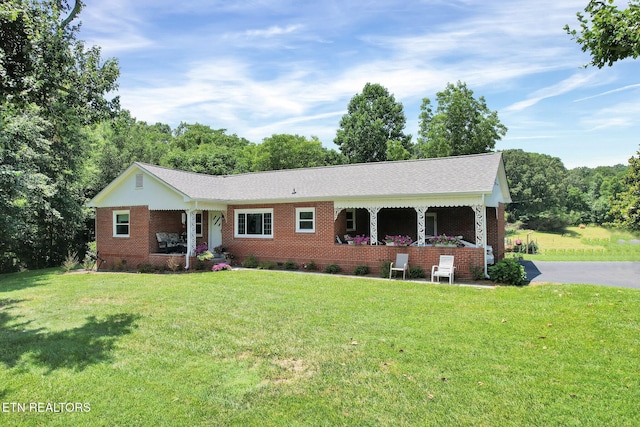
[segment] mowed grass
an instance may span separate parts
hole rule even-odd
[[[52,270],[0,276],[0,403],[35,402],[88,402],[91,412],[64,413],[0,411],[0,425],[114,426],[309,425],[471,425],[475,426],[552,425],[637,425],[640,415],[640,291],[584,285],[479,288],[282,272],[242,271],[172,275],[59,273]]]
[[[588,226],[584,228],[576,227],[568,227],[565,231],[556,233],[522,230],[508,235],[507,239],[512,242],[519,238],[526,244],[528,235],[529,241],[537,242],[539,249],[538,255],[524,254],[524,258],[529,260],[552,261],[640,261],[640,244],[631,244],[630,240],[640,240],[640,236],[629,232],[597,226]]]

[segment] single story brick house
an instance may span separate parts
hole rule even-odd
[[[182,263],[186,268],[193,266],[196,246],[204,242],[211,248],[221,245],[240,262],[252,254],[263,261],[306,263],[312,261],[321,269],[330,264],[338,264],[347,273],[359,265],[368,265],[374,273],[384,261],[394,260],[397,253],[408,253],[410,267],[419,266],[428,272],[443,253],[455,255],[457,277],[470,277],[472,267],[486,266],[486,245],[492,246],[496,261],[504,257],[504,204],[511,202],[501,152],[443,158],[344,165],[217,176],[181,171],[135,162],[89,202],[88,206],[96,209],[96,240],[100,257],[106,261],[101,268],[111,268],[121,262],[134,269],[139,264],[165,265],[170,255],[160,249],[157,233],[177,233],[184,239]],[[458,236],[471,243],[470,247],[446,248],[430,246],[427,237],[442,234]],[[409,235],[415,243],[407,247],[384,245],[385,235]],[[343,236],[367,235],[372,241],[366,246],[346,245]]]

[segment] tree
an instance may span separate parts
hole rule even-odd
[[[431,107],[431,102],[429,98],[424,98],[421,107],[418,142],[416,149],[420,157],[441,157],[483,153],[494,150],[496,141],[506,134],[507,128],[500,122],[496,111],[490,111],[483,96],[476,100],[473,96],[473,91],[467,88],[466,84],[458,81],[456,85],[449,83],[444,91],[438,92],[436,96],[438,105],[435,114]]]
[[[565,213],[566,190],[565,179],[567,171],[560,159],[544,154],[530,153],[517,149],[515,150],[504,150],[503,156],[512,202],[506,208],[510,216],[510,221],[521,221],[528,224],[531,229],[560,229],[567,225],[569,219]]]
[[[0,187],[4,192],[0,206],[0,216],[9,226],[0,230],[0,269],[7,271],[22,265],[33,268],[59,264],[84,229],[85,212],[80,170],[86,157],[84,126],[110,116],[118,107],[118,98],[106,99],[105,94],[115,89],[119,71],[115,59],[101,63],[99,47],[85,49],[84,44],[75,38],[79,27],[71,24],[80,12],[82,4],[77,0],[72,8],[64,1],[11,0],[0,3]]]
[[[623,182],[626,186],[626,191],[622,192],[612,203],[611,213],[614,217],[617,224],[627,227],[633,230],[640,231],[640,150],[637,151],[638,157],[632,156],[629,160],[629,167]]]
[[[252,171],[257,171],[276,170],[332,165],[326,162],[333,157],[328,152],[329,150],[322,146],[321,142],[317,137],[313,137],[309,140],[303,136],[286,134],[275,134],[270,137],[265,138],[263,142],[255,147]]]
[[[353,96],[348,105],[348,112],[342,118],[334,142],[351,163],[386,161],[389,141],[399,141],[407,151],[411,151],[411,136],[403,133],[406,121],[402,104],[396,101],[386,88],[378,84],[367,83],[361,93]]]
[[[583,52],[589,52],[592,61],[588,64],[601,68],[606,65],[611,66],[616,61],[630,57],[637,58],[640,54],[640,0],[630,0],[626,9],[618,9],[612,0],[591,0],[585,8],[586,16],[578,11],[577,16],[580,26],[580,30],[571,29],[567,24],[563,29],[582,46]]]

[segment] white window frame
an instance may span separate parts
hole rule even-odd
[[[258,208],[256,209],[235,209],[234,214],[234,237],[239,238],[264,238],[268,239],[274,237],[274,224],[275,222],[273,208]],[[263,214],[262,222],[263,234],[246,234],[246,214]],[[264,214],[270,214],[271,219],[270,224],[270,233],[266,234],[264,231],[265,227]],[[244,223],[245,227],[244,233],[240,234],[240,221],[239,219],[241,215],[245,215]]]
[[[130,237],[131,221],[131,217],[130,210],[113,210],[113,237],[120,238],[126,238]],[[118,234],[118,226],[122,226],[127,225],[127,234]],[[118,222],[118,216],[124,214],[128,215],[128,222],[124,223],[125,222]]]
[[[296,208],[296,233],[315,233],[316,229],[315,225],[316,223],[316,211],[314,207],[308,207],[304,208]],[[309,211],[312,215],[311,219],[305,218],[306,219],[301,218],[301,213],[309,213]],[[311,228],[305,228],[301,227],[301,223],[308,223],[311,222]]]
[[[357,226],[356,221],[356,209],[354,208],[348,208],[350,209],[346,209],[347,216],[345,217],[346,227],[346,231],[355,231]],[[349,221],[348,217],[347,217],[350,212],[352,216],[351,223],[352,221],[352,227],[349,227]]]

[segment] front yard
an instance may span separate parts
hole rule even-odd
[[[51,270],[0,276],[0,425],[203,425],[629,425],[637,424],[640,395],[640,291],[582,285],[554,285],[485,289],[435,284],[263,271],[212,272],[174,275],[60,273]]]

